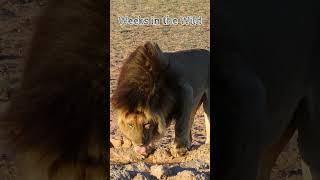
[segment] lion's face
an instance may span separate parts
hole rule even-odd
[[[162,127],[158,120],[155,116],[150,115],[150,113],[143,112],[127,113],[124,112],[120,113],[118,118],[119,127],[122,132],[127,138],[131,140],[134,146],[146,146],[152,141],[158,138],[162,133]]]

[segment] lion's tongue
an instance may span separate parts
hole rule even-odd
[[[146,146],[136,146],[134,149],[136,153],[141,154],[147,154],[147,150]]]

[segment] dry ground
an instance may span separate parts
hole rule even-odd
[[[156,41],[164,51],[172,51],[184,49],[197,48],[209,49],[209,29],[209,0],[199,1],[195,1],[189,0],[180,2],[172,0],[165,1],[147,0],[111,0],[112,7],[111,16],[111,25],[110,70],[111,74],[110,85],[111,85],[110,92],[111,95],[115,87],[118,74],[124,58],[138,46],[142,44],[146,41]],[[140,162],[134,163],[135,159],[130,158],[131,151],[129,147],[111,148],[111,175],[113,179],[120,178],[152,179],[159,175],[163,169],[164,175],[161,179],[192,179],[192,177],[198,179],[208,179],[209,169],[209,147],[203,145],[205,139],[203,115],[200,110],[195,119],[195,125],[192,129],[195,147],[185,158],[173,159],[167,151],[172,140],[173,130],[171,126],[168,131],[167,135],[157,144],[158,148],[154,155],[147,159],[146,162]],[[39,11],[45,4],[46,0],[0,0],[0,112],[2,112],[10,101],[10,93],[14,93],[14,91],[19,84],[22,64],[23,60],[21,56],[25,53],[32,30],[32,24]],[[165,15],[176,17],[190,15],[203,16],[203,26],[120,26],[117,21],[117,17],[122,15],[135,16],[141,15],[141,17],[156,16],[161,17]],[[284,153],[280,156],[273,173],[273,180],[301,180],[301,173],[295,138],[293,138],[292,142],[285,148]],[[0,147],[0,169],[0,180],[13,180],[15,170],[14,163],[10,152],[4,152],[2,147]],[[121,139],[121,134],[117,129],[113,110],[111,109],[111,117],[110,121],[111,131],[111,138],[116,139]],[[157,167],[156,164],[162,164]]]

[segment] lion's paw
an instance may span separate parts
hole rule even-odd
[[[177,157],[181,157],[185,155],[190,149],[191,148],[191,144],[189,145],[183,145],[175,143],[171,149],[171,152],[172,156]]]
[[[171,149],[171,153],[173,157],[181,157],[185,155],[187,153],[188,149],[189,148],[183,147],[181,148],[173,148]]]

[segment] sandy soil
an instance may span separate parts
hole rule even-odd
[[[178,2],[174,0],[163,1],[149,0],[111,0],[112,11],[111,12],[111,25],[110,70],[111,74],[110,85],[110,95],[115,88],[119,70],[125,57],[137,47],[147,41],[156,41],[164,51],[172,51],[184,49],[197,48],[210,49],[209,42],[210,35],[209,30],[209,0],[202,1],[200,3],[190,0]],[[110,109],[111,115],[110,122],[111,130],[110,135],[115,147],[110,149],[111,173],[111,179],[185,179],[209,179],[210,170],[209,147],[203,144],[205,140],[204,119],[201,108],[196,116],[194,125],[192,130],[193,142],[193,148],[185,157],[179,158],[173,158],[170,153],[170,147],[173,137],[173,130],[172,125],[168,130],[166,136],[157,143],[155,152],[143,161],[138,160],[132,151],[129,141],[124,138],[118,130],[113,109]],[[2,112],[10,101],[10,96],[19,85],[21,79],[22,65],[23,59],[21,56],[25,53],[28,41],[31,36],[32,28],[32,23],[40,10],[46,4],[46,0],[0,0],[0,111]],[[203,25],[197,26],[184,26],[180,25],[172,26],[157,25],[139,26],[119,25],[116,17],[125,15],[132,16],[151,17],[149,16],[160,17],[167,15],[171,17],[190,16],[202,16],[203,20]],[[296,144],[296,138],[293,138],[292,142],[284,149],[284,153],[280,156],[274,169],[272,174],[273,180],[301,180],[301,172],[298,151]],[[15,168],[12,153],[3,151],[3,147],[0,147],[0,179],[7,180],[14,180]]]

